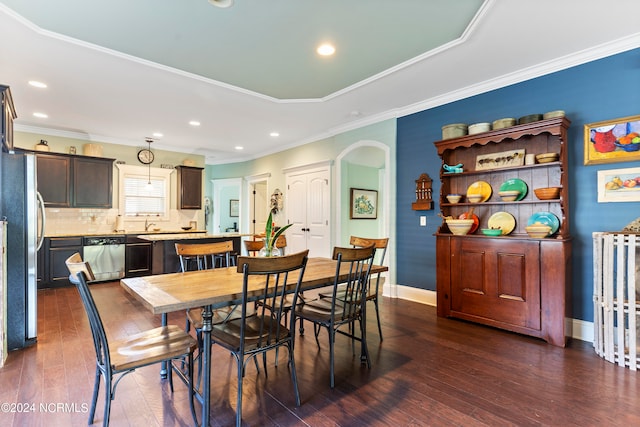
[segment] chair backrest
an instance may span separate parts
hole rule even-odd
[[[257,347],[276,346],[282,339],[289,338],[284,336],[281,321],[285,317],[283,311],[286,307],[285,300],[286,295],[301,284],[306,266],[309,250],[286,256],[274,257],[256,257],[242,256],[238,257],[237,271],[243,273],[242,312],[242,318],[240,336],[243,347],[246,340],[257,338]],[[259,326],[253,325],[251,331],[247,332],[246,321],[249,316],[257,316]],[[294,329],[292,324],[288,330],[291,334]],[[256,282],[261,285],[260,289],[255,289]],[[254,309],[256,298],[258,302],[257,309]],[[251,285],[252,290],[248,291]],[[289,279],[291,273],[293,277]],[[297,293],[293,299],[297,298]]]
[[[276,247],[281,250],[282,255],[286,254],[285,253],[285,249],[287,245],[286,237],[283,233],[281,236],[279,236],[275,243],[275,247]]]
[[[175,243],[176,252],[180,260],[181,270],[184,272],[190,270],[189,261],[195,261],[196,269],[199,270],[207,269],[216,267],[214,258],[218,255],[225,257],[226,265],[230,266],[230,258],[233,251],[233,241],[222,241],[224,242],[203,243],[193,244]]]
[[[244,243],[246,249],[249,254],[253,253],[254,256],[256,252],[257,252],[264,247],[264,241],[262,240],[245,240]]]
[[[351,236],[350,240],[350,244],[355,247],[365,247],[373,244],[376,249],[376,256],[375,263],[379,265],[383,265],[387,250],[389,238],[366,238],[354,236]]]
[[[357,317],[366,302],[366,293],[371,268],[376,250],[374,246],[370,246],[353,248],[339,247],[334,247],[332,259],[337,260],[336,270],[332,287],[331,306],[331,312],[332,322],[336,322],[345,321]]]
[[[87,282],[96,279],[88,262],[83,261],[79,253],[74,253],[65,262],[70,274],[69,280],[75,285],[79,293],[89,321],[98,365],[106,369],[111,366],[108,342],[104,326],[89,288]]]

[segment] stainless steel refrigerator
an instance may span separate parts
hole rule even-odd
[[[36,342],[37,336],[37,252],[43,241],[44,219],[43,202],[37,191],[36,159],[34,154],[22,152],[9,153],[3,152],[1,168],[1,196],[2,216],[7,220],[7,341],[9,350],[25,347]]]

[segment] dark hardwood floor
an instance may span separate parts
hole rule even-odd
[[[297,339],[295,352],[302,405],[296,408],[284,352],[280,352],[280,366],[274,367],[274,354],[269,357],[268,377],[257,373],[252,363],[246,371],[243,421],[248,426],[435,426],[640,425],[640,382],[637,373],[605,361],[595,354],[591,344],[575,340],[564,349],[551,346],[539,340],[456,320],[436,318],[435,308],[411,302],[384,298],[381,303],[384,342],[380,343],[371,305],[368,326],[372,368],[363,367],[352,354],[350,342],[344,337],[337,337],[335,390],[329,387],[327,336],[323,333],[319,351],[311,333]],[[4,368],[0,369],[0,426],[86,426],[94,373],[94,354],[87,320],[74,287],[39,292],[39,333],[37,345],[24,350],[11,352]],[[179,426],[192,424],[185,387],[177,380],[173,395],[165,381],[160,380],[157,367],[147,367],[122,379],[112,407],[111,426]],[[105,324],[112,338],[159,325],[160,321],[125,293],[117,283],[91,285]],[[211,425],[233,425],[236,392],[234,359],[214,345]],[[95,423],[102,424],[103,393],[101,389]],[[170,322],[183,326],[183,314],[170,315]]]

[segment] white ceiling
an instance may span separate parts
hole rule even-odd
[[[0,84],[11,86],[18,115],[15,130],[83,138],[98,141],[140,146],[155,131],[165,136],[155,139],[154,148],[205,155],[208,164],[244,161],[379,121],[407,114],[640,46],[640,27],[627,17],[640,15],[640,0],[523,0],[519,1],[477,0],[325,0],[320,3],[309,0],[236,0],[232,8],[215,8],[206,0],[112,0],[108,2],[89,2],[85,0],[5,0],[0,3]],[[332,58],[318,58],[313,49],[322,41],[332,41],[338,50]],[[48,89],[37,89],[26,84],[30,79],[48,83]],[[48,113],[47,120],[32,116],[35,111]],[[189,120],[199,120],[201,127],[188,126]],[[276,130],[280,137],[268,136]]]

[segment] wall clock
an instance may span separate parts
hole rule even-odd
[[[141,149],[138,153],[137,157],[140,162],[144,164],[151,164],[154,160],[154,155],[152,151],[148,149]]]

